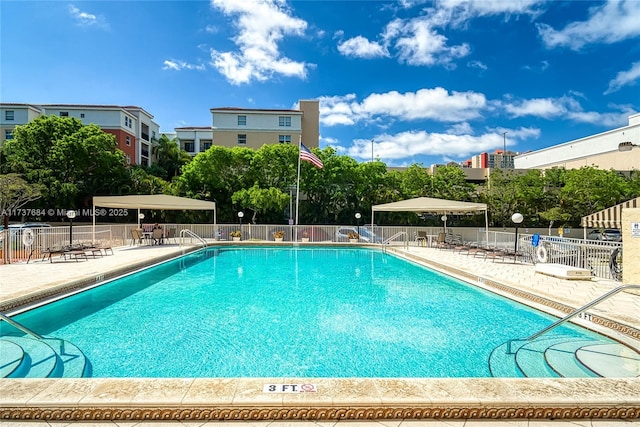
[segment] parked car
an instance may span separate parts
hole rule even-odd
[[[340,242],[345,242],[349,240],[347,236],[351,233],[358,233],[360,237],[360,242],[377,243],[382,243],[383,239],[370,231],[367,227],[340,227],[336,230],[335,237],[335,241]]]
[[[622,235],[620,230],[614,229],[605,229],[601,234],[601,240],[619,242],[622,240]]]
[[[588,233],[587,239],[592,240],[611,241],[618,242],[622,240],[621,231],[616,229],[607,229],[603,230],[593,230]]]

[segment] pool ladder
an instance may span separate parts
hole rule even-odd
[[[383,253],[384,252],[386,252],[386,248],[389,243],[390,242],[403,235],[408,236],[408,233],[405,231],[401,231],[386,239],[382,244]],[[408,241],[407,237],[405,237],[404,244],[404,248],[407,249],[408,247]]]
[[[594,306],[609,298],[622,291],[630,289],[640,289],[640,285],[636,284],[630,285],[623,285],[615,288],[592,301],[577,309],[552,324],[533,334],[525,338],[509,340],[508,345],[508,353],[512,352],[511,344],[515,341],[527,342],[535,339],[552,330],[568,321],[574,317],[579,315]]]
[[[180,246],[182,246],[182,239],[187,235],[190,237],[197,239],[202,245],[204,249],[205,248],[207,247],[207,242],[201,237],[191,230],[189,229],[182,229],[180,232]]]

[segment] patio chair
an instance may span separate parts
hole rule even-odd
[[[416,240],[417,244],[421,246],[427,246],[427,233],[424,231],[418,231],[417,233]]]
[[[174,244],[175,242],[176,235],[177,229],[175,228],[168,228],[166,232],[165,240],[168,242],[171,240]]]
[[[156,228],[152,230],[151,238],[154,244],[163,244],[164,235],[164,231],[160,228]]]
[[[143,240],[143,234],[142,229],[132,229],[131,231],[132,241],[131,245],[138,244],[142,244]]]

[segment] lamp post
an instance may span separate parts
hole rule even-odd
[[[445,233],[446,231],[446,222],[448,218],[446,214],[445,214],[441,216],[441,220],[443,221]]]
[[[358,211],[355,215],[355,217],[357,221],[357,230],[359,236],[360,234],[360,228],[359,230],[360,224],[361,215]]]
[[[371,160],[373,164],[374,161],[374,139],[372,139],[371,142],[371,148],[372,158]]]
[[[76,211],[72,210],[67,210],[66,215],[69,219],[70,221],[69,240],[69,245],[72,245],[72,232],[73,220],[76,216]]]
[[[146,216],[142,213],[139,213],[138,216],[138,229],[142,228],[141,227],[141,223],[142,221],[145,217]]]
[[[518,226],[523,220],[523,215],[519,213],[514,213],[511,218],[512,221],[515,225],[515,234],[514,255],[514,260],[515,260],[517,256],[518,244]]]
[[[240,210],[237,214],[239,219],[240,226],[242,226],[242,219],[244,215],[245,214],[241,211]]]
[[[506,137],[507,131],[503,132],[503,144],[502,163],[502,168],[505,169],[506,167]]]

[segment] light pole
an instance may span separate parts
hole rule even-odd
[[[146,216],[142,213],[139,213],[138,216],[138,229],[142,228],[141,227],[141,223],[142,221],[145,217]]]
[[[448,218],[446,214],[445,214],[441,216],[441,221],[442,219],[444,226],[444,230],[446,234],[446,222]]]
[[[359,236],[360,234],[360,228],[359,230],[360,224],[361,215],[358,211],[355,215],[355,217],[357,221],[357,230]]]
[[[69,245],[72,245],[72,232],[73,220],[76,216],[76,211],[72,210],[68,210],[65,215],[69,218],[70,222],[69,239]]]
[[[237,215],[239,219],[240,227],[242,226],[242,219],[244,215],[245,214],[241,211],[240,210],[237,214]]]
[[[371,146],[372,160],[372,164],[374,161],[374,139],[372,139],[371,142]]]
[[[506,167],[506,137],[507,131],[503,132],[503,145],[502,164],[502,168],[505,169]]]
[[[512,221],[515,225],[515,234],[514,255],[514,262],[517,258],[518,244],[518,226],[523,220],[523,215],[519,213],[514,213],[511,218]]]

